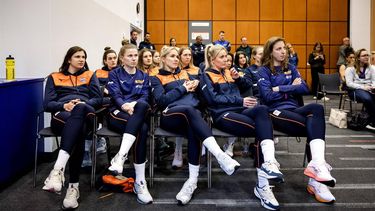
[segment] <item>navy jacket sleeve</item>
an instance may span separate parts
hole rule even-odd
[[[247,90],[253,86],[252,80],[250,75],[249,75],[245,73],[243,77],[239,77],[238,79],[235,79],[235,82],[241,91]]]
[[[117,107],[121,108],[122,106],[125,102],[123,99],[123,95],[121,91],[121,88],[119,79],[116,71],[111,71],[109,74],[109,81],[107,85],[107,90],[108,88],[109,93],[117,106]]]
[[[55,112],[63,110],[63,107],[64,103],[62,102],[58,102],[57,99],[57,95],[54,84],[52,76],[50,75],[47,80],[45,88],[44,107],[45,111],[55,113]]]
[[[243,105],[243,98],[241,97],[229,95],[224,95],[217,93],[212,85],[212,82],[207,74],[202,74],[200,82],[201,92],[209,107],[210,106],[215,106],[219,104],[224,105],[239,105],[239,106]]]
[[[149,76],[146,73],[145,75],[144,82],[143,84],[140,98],[136,101],[142,101],[148,103],[149,101],[150,84]]]
[[[267,104],[271,102],[279,100],[283,98],[284,96],[282,93],[278,92],[274,92],[272,89],[271,76],[269,70],[263,67],[260,67],[258,74],[259,77],[258,84],[259,91],[262,102],[266,103]]]
[[[292,94],[305,94],[309,92],[308,88],[304,80],[302,79],[301,79],[302,83],[298,85],[280,85],[279,88],[279,92],[283,93]],[[301,78],[301,77],[299,73],[296,69],[292,68],[290,69],[292,73],[292,77],[291,81],[293,81],[297,78]]]
[[[175,88],[171,90],[166,93],[164,88],[160,81],[157,77],[151,76],[151,81],[152,93],[157,104],[162,107],[166,107],[172,102],[177,100],[187,93],[187,91],[185,87],[181,84],[180,86],[176,86]]]
[[[98,108],[102,105],[103,99],[102,93],[100,88],[99,81],[95,74],[92,75],[89,86],[90,94],[90,98],[86,103],[90,105],[95,108]]]

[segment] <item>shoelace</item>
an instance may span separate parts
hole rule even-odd
[[[273,193],[272,194],[272,189],[269,185],[268,187],[265,187],[261,190],[265,191],[263,192],[266,197],[267,198],[271,198],[271,200],[276,200]]]
[[[140,184],[136,183],[138,187],[137,189],[137,193],[140,194],[142,194],[146,188],[146,187],[145,183],[144,185],[142,181]]]
[[[190,183],[188,185],[184,187],[182,191],[185,193],[190,194],[192,194],[194,191],[194,184]]]
[[[69,191],[68,190],[66,198],[70,198],[69,199],[71,198],[76,199],[78,194],[78,190],[76,188],[72,187],[68,189]]]

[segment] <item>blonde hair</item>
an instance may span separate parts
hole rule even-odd
[[[212,67],[212,60],[214,60],[218,55],[221,51],[225,51],[227,54],[227,52],[226,48],[220,45],[214,45],[210,44],[206,46],[205,51],[205,69],[211,69]]]
[[[173,50],[175,50],[178,54],[179,50],[177,47],[172,46],[168,46],[164,45],[160,51],[160,58],[167,58],[165,57]],[[164,69],[165,69],[165,64],[162,59],[161,60],[161,68]]]
[[[126,51],[130,49],[136,49],[137,51],[137,47],[135,45],[131,44],[126,44],[122,46],[119,52],[119,57],[118,61],[120,61],[117,63],[122,64],[121,58],[125,55]]]
[[[192,50],[188,47],[184,46],[182,48],[181,46],[178,53],[180,58],[179,57],[180,62],[179,62],[181,70],[183,67],[183,65],[181,61],[181,56],[185,50],[189,50],[190,52],[192,54]],[[194,55],[191,55],[191,59],[189,63],[189,67],[192,68],[190,67],[195,67],[193,63],[193,56]]]
[[[262,66],[266,66],[270,68],[272,74],[274,74],[276,71],[274,67],[274,59],[272,55],[274,45],[278,42],[281,41],[285,44],[285,39],[281,37],[270,37],[264,45],[263,50],[263,55],[261,59],[261,64]],[[287,56],[286,56],[284,60],[281,64],[283,70],[288,68],[288,64],[289,60]]]

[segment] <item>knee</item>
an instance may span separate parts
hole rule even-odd
[[[73,110],[72,111],[72,112],[82,114],[93,113],[95,112],[94,108],[93,108],[87,104],[83,103],[78,103],[80,104],[75,105]]]
[[[254,109],[256,114],[262,116],[268,116],[268,107],[264,105],[260,105],[253,108]]]
[[[323,105],[313,103],[308,105],[309,107],[310,105],[311,113],[312,113],[316,115],[323,115],[324,117],[324,109]]]
[[[140,101],[136,103],[135,108],[136,110],[140,110],[145,112],[146,111],[150,108],[149,104],[143,101]]]

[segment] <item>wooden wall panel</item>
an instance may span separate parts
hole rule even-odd
[[[212,39],[213,41],[218,40],[220,31],[224,31],[225,33],[225,39],[229,41],[231,44],[235,44],[235,38],[236,26],[235,21],[213,21],[213,28]],[[233,53],[235,50],[232,46],[231,52]]]
[[[306,42],[306,22],[284,22],[284,38],[289,42],[293,44],[305,44]]]
[[[155,44],[155,46],[156,50],[160,52],[161,48],[165,45],[163,44]]]
[[[237,35],[236,38],[236,43],[239,44],[240,44],[241,41],[240,40],[242,36],[246,36],[248,41],[248,44],[259,44],[259,22],[255,21],[249,22],[251,21],[237,21],[236,28]]]
[[[164,44],[164,21],[148,21],[147,24],[147,31],[151,33],[151,42],[155,44]]]
[[[164,20],[164,0],[147,0],[147,21],[154,20]]]
[[[211,20],[212,18],[212,0],[189,0],[189,19],[192,20]],[[203,12],[202,10],[203,8]]]
[[[329,19],[329,4],[330,4],[329,0],[307,0],[307,20],[312,21],[328,21]]]
[[[284,20],[295,21],[299,20],[300,21],[305,21],[306,19],[306,1],[304,0],[284,0]]]
[[[261,22],[260,25],[260,44],[264,44],[270,37],[275,36],[282,36],[282,26],[283,26],[282,22]]]
[[[371,26],[370,33],[373,35],[375,34],[375,0],[371,0],[371,18],[370,22]],[[375,36],[372,36],[371,35],[370,42],[370,51],[375,51]]]
[[[236,14],[235,16],[236,10],[236,6],[235,8],[236,2],[235,0],[213,0],[213,20],[235,20]]]
[[[306,68],[306,62],[307,64],[306,57],[306,46],[302,45],[294,45],[292,44],[294,49],[298,56],[299,61],[298,66],[298,68],[302,68],[300,69]],[[288,40],[287,41],[288,43]]]
[[[178,45],[189,43],[188,42],[188,21],[165,21],[165,43],[168,44],[171,37],[177,38],[176,39]]]
[[[299,68],[298,70],[300,74],[302,79],[306,81],[306,76],[307,78],[306,73],[306,69],[302,68]]]
[[[179,1],[173,0],[165,0],[165,20],[188,20],[188,0],[177,0]]]
[[[259,20],[259,0],[237,0],[237,7],[236,16],[237,20]]]
[[[338,55],[339,47],[341,45],[332,45],[334,46],[330,46],[330,59],[331,57],[329,67],[332,68],[336,68],[337,70],[337,66],[336,64],[338,59]]]
[[[329,44],[329,22],[308,22],[307,25],[307,44],[314,44],[319,41],[320,42],[323,44]]]
[[[282,12],[283,4],[282,6],[283,1],[277,0],[261,0],[260,3],[260,20],[282,20]]]
[[[330,44],[336,44],[340,45],[342,42],[342,38],[346,36],[347,36],[347,23],[345,22],[331,22],[330,25]]]
[[[348,0],[330,0],[331,4],[330,13],[330,20],[333,21],[347,21],[348,19]]]

